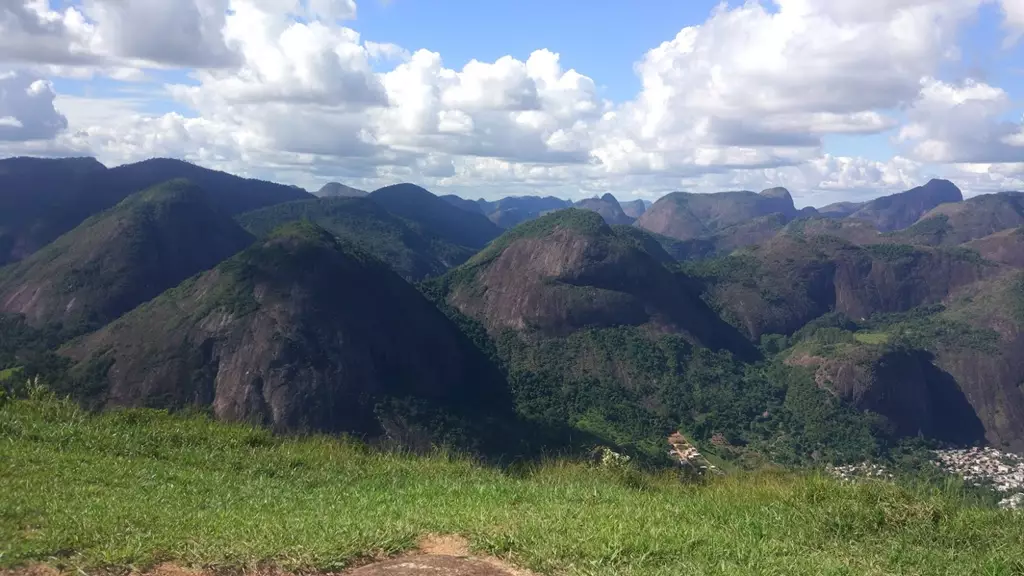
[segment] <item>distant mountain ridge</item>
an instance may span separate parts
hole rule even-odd
[[[941,204],[963,201],[963,196],[959,188],[947,180],[933,179],[924,185],[899,193],[877,198],[866,203],[847,216],[850,218],[863,220],[873,223],[880,232],[888,232],[905,228],[911,225],[927,212]]]
[[[0,265],[23,258],[70,230],[92,215],[111,207],[132,194],[172,179],[183,178],[208,191],[210,204],[227,214],[236,214],[273,204],[312,197],[308,192],[296,187],[240,177],[204,168],[179,160],[157,158],[108,169],[94,159],[73,158],[63,159],[9,158],[0,161]]]
[[[613,195],[607,193],[598,198],[585,199],[580,201],[575,204],[576,207],[594,211],[601,215],[605,222],[611,225],[628,225],[633,223],[635,219],[626,215],[618,201]]]
[[[369,194],[368,198],[377,203],[393,214],[416,223],[426,232],[456,245],[479,249],[501,234],[501,229],[482,214],[475,214],[457,207],[417,185],[406,183],[402,183],[381,188]]]
[[[656,202],[636,221],[636,225],[653,232],[681,240],[688,240],[708,236],[728,227],[745,221],[775,213],[788,220],[794,218],[798,212],[787,189],[774,188],[757,193],[746,191],[701,194],[677,192],[666,195]]]
[[[321,187],[315,195],[322,198],[339,197],[362,197],[368,194],[366,191],[348,186],[337,182],[331,182]]]

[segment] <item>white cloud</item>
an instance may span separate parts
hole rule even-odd
[[[935,80],[946,61],[958,59],[957,34],[983,3],[1002,1],[1007,31],[1024,30],[1024,4],[1016,0],[751,0],[740,6],[720,5],[702,24],[689,27],[639,57],[635,70],[643,86],[636,96],[616,105],[605,100],[592,77],[563,67],[559,54],[540,48],[524,60],[509,56],[448,69],[440,53],[363,39],[356,30],[357,5],[351,0],[83,0],[77,8],[51,0],[0,0],[0,58],[31,69],[36,77],[105,75],[144,81],[153,67],[189,70],[190,81],[166,88],[188,110],[169,114],[144,113],[143,99],[121,99],[106,107],[89,98],[61,97],[56,108],[67,115],[70,129],[49,131],[50,143],[35,142],[25,149],[86,151],[111,164],[164,154],[242,173],[257,170],[312,187],[323,177],[368,183],[403,179],[461,190],[588,196],[605,191],[649,197],[675,189],[703,191],[783,185],[815,202],[906,188],[938,173],[962,176],[978,189],[1017,182],[1024,132],[1020,122],[1005,121],[1014,104],[1005,90],[978,82],[945,83]],[[828,136],[877,134],[893,130],[900,155],[885,162],[828,154],[822,143]],[[26,115],[0,110],[0,131],[30,131]],[[54,98],[40,86],[42,100]]]
[[[23,73],[12,72],[0,74],[0,140],[13,141],[48,140],[67,127],[67,119],[54,108],[55,95],[49,82]]]
[[[899,140],[912,146],[912,154],[921,161],[941,163],[989,163],[1016,162],[1024,157],[1024,124],[1004,121],[999,118],[1011,109],[1012,102],[1005,90],[975,81],[967,81],[960,84],[951,84],[928,78],[923,80],[919,97],[908,111],[909,122],[900,129]]]

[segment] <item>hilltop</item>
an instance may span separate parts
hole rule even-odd
[[[102,329],[72,343],[61,352],[77,362],[69,381],[70,391],[90,404],[111,407],[145,406],[178,409],[191,406],[209,409],[218,419],[259,423],[278,430],[339,432],[388,437],[410,446],[430,445],[437,433],[463,446],[485,445],[500,427],[474,428],[489,417],[507,417],[511,411],[502,377],[450,321],[401,278],[373,257],[338,242],[331,234],[308,222],[287,225],[208,272],[196,276]]]
[[[596,212],[601,215],[605,222],[611,225],[625,225],[632,224],[635,218],[626,215],[616,198],[610,194],[607,193],[598,198],[585,199],[575,203],[575,207]]]
[[[369,198],[380,205],[392,214],[416,223],[425,232],[453,244],[470,248],[479,249],[501,234],[501,229],[482,214],[476,214],[457,207],[445,200],[416,185],[404,183],[385,187],[370,193]]]
[[[355,188],[336,182],[331,182],[321,187],[315,195],[322,198],[345,197],[362,197],[367,196],[367,192],[363,190]]]
[[[238,220],[247,230],[258,236],[264,236],[283,224],[296,221],[310,221],[352,244],[358,246],[386,263],[407,280],[414,281],[441,274],[448,269],[465,261],[474,253],[472,249],[454,244],[427,232],[418,224],[393,215],[376,202],[368,198],[334,197],[284,203],[239,215]]]
[[[961,202],[963,198],[961,191],[952,183],[946,180],[933,179],[924,185],[899,193],[880,197],[866,203],[847,216],[850,218],[867,221],[873,224],[879,231],[886,232],[902,229],[911,225],[927,212],[941,204]]]
[[[305,191],[295,187],[241,177],[200,167],[183,161],[158,158],[108,169],[93,159],[72,158],[62,159],[11,158],[0,160],[0,265],[23,258],[77,226],[90,216],[112,207],[132,194],[172,179],[184,178],[208,192],[210,204],[225,213],[235,214],[278,203],[312,197]]]
[[[1024,194],[1015,192],[1000,193],[976,196],[960,202],[942,204],[924,214],[918,221],[908,228],[892,235],[893,238],[901,242],[926,245],[957,245],[1011,228],[1016,228],[1024,225]]]
[[[609,227],[598,213],[579,209],[566,209],[549,214],[510,230],[453,273],[449,285],[448,301],[468,316],[480,318],[493,333],[505,329],[534,330],[553,335],[564,335],[580,328],[625,325],[649,325],[672,331],[686,332],[700,341],[721,346],[721,335],[714,332],[716,317],[696,298],[689,298],[662,262],[670,259],[656,243],[642,243],[635,236]]]
[[[709,236],[725,228],[759,217],[777,213],[787,220],[796,216],[797,212],[789,192],[784,189],[772,189],[757,193],[747,191],[704,194],[677,192],[664,196],[647,209],[635,223],[639,226],[650,231],[680,240],[687,240]]]
[[[101,326],[194,274],[210,268],[249,245],[254,239],[225,214],[211,204],[209,194],[187,181],[173,180],[130,196],[112,208],[94,216],[26,259],[0,270],[0,312],[22,314],[34,327],[58,323],[69,335]]]

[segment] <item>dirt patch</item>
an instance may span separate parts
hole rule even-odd
[[[458,535],[438,535],[432,534],[426,536],[419,541],[418,545],[418,549],[422,554],[444,556],[467,557],[470,555],[469,550],[469,544],[466,539]]]
[[[503,566],[495,561],[473,558],[462,558],[451,556],[434,556],[422,554],[402,557],[362,567],[348,573],[347,576],[515,576],[524,575],[528,573],[514,571]]]
[[[516,568],[496,558],[471,556],[468,541],[459,535],[447,535],[429,534],[420,539],[416,552],[402,556],[368,564],[337,574],[306,574],[302,576],[539,576],[532,572]],[[169,563],[159,565],[144,573],[134,572],[126,573],[110,572],[111,576],[192,576],[223,576],[227,574],[237,574],[233,571],[192,569]],[[83,576],[71,569],[62,571],[45,563],[8,570],[0,570],[0,576]],[[251,572],[243,571],[240,576],[298,576],[278,569],[266,567]]]

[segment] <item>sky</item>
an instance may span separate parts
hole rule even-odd
[[[654,199],[670,191],[709,192],[786,186],[800,206],[868,198],[910,188],[935,177],[950,178],[968,195],[1024,188],[1024,0],[636,0],[632,2],[523,0],[0,0],[0,155],[94,156],[109,167],[156,156],[180,158],[211,168],[316,189],[331,180],[366,189],[404,181],[470,198],[542,193],[576,199],[611,192],[620,199]]]

